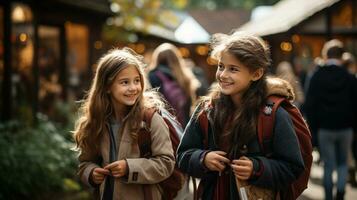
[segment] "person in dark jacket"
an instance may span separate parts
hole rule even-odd
[[[351,147],[351,143],[353,134],[353,118],[356,110],[355,102],[356,88],[354,78],[342,65],[342,56],[344,52],[343,43],[335,39],[326,42],[322,50],[322,55],[325,60],[325,65],[319,68],[316,73],[312,76],[306,99],[305,106],[306,114],[311,130],[317,133],[320,153],[324,166],[324,171],[323,182],[325,193],[325,200],[333,200],[333,186],[332,173],[335,167],[337,167],[337,176],[338,174],[336,199],[344,199],[345,187],[347,176],[347,158],[348,152]]]
[[[261,151],[258,140],[256,127],[259,110],[265,103],[265,99],[273,87],[268,81],[266,74],[267,70],[270,65],[270,50],[260,38],[242,33],[238,32],[231,35],[218,34],[214,35],[212,56],[218,60],[218,68],[216,74],[217,84],[209,95],[201,100],[190,120],[186,128],[182,139],[177,151],[177,163],[180,169],[194,177],[200,178],[203,190],[199,197],[206,200],[213,200],[239,199],[238,191],[236,185],[236,178],[256,186],[269,189],[273,191],[283,191],[304,171],[304,163],[302,158],[292,122],[287,112],[282,107],[277,110],[272,141],[272,157],[268,157]],[[207,112],[207,119],[209,123],[207,140],[208,144],[205,146],[203,129],[200,125],[199,117],[203,112]],[[284,86],[283,90],[288,91]]]

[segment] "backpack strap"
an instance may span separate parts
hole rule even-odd
[[[152,155],[151,144],[152,143],[151,138],[150,127],[152,118],[156,110],[155,108],[151,108],[149,109],[145,109],[143,117],[143,123],[141,128],[138,133],[138,144],[140,152],[140,157],[144,158],[148,158]],[[144,195],[144,200],[153,200],[151,188],[147,185],[143,185]]]
[[[147,158],[151,156],[152,154],[151,145],[152,141],[151,140],[150,127],[152,118],[157,109],[153,108],[149,108],[151,109],[147,109],[144,111],[142,128],[139,130],[138,137],[138,144],[140,152],[140,157]]]
[[[203,140],[204,148],[208,149],[208,120],[207,113],[205,110],[201,112],[199,116],[199,124],[203,133]]]
[[[272,140],[271,142],[275,121],[275,117],[276,111],[282,102],[287,100],[283,97],[273,95],[268,97],[265,106],[262,107],[258,117],[258,140],[262,150],[263,150],[264,154],[268,156],[271,156],[272,152]]]

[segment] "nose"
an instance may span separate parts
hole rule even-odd
[[[135,83],[131,83],[129,86],[129,91],[133,91],[136,90],[136,86]]]
[[[221,71],[220,70],[218,75],[220,79],[227,79],[228,77],[227,70],[225,69]]]

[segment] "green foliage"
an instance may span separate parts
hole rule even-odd
[[[32,127],[16,121],[12,121],[5,124],[0,124],[0,199],[38,199],[46,193],[60,192],[66,190],[78,190],[74,183],[69,184],[67,178],[71,178],[75,177],[76,165],[76,154],[71,150],[73,143],[65,139],[64,134],[55,127],[54,124],[43,119],[39,119],[37,127]]]
[[[137,0],[133,1],[121,0],[111,0],[112,4],[118,6],[118,16],[110,19],[108,25],[114,28],[121,27],[128,32],[120,35],[119,36],[119,41],[124,40],[131,42],[136,42],[128,37],[131,37],[130,32],[135,31],[140,31],[146,33],[147,29],[153,24],[158,25],[162,25],[162,16],[166,17],[165,14],[169,8],[174,10],[185,8],[188,0]],[[111,28],[106,28],[106,32],[109,34],[108,38],[113,38],[114,32]]]

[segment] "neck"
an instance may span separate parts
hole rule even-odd
[[[334,65],[338,66],[342,65],[342,64],[341,60],[333,58],[330,58],[326,60],[326,65]]]
[[[231,95],[231,99],[236,109],[237,108],[241,105],[241,95],[239,94],[235,94],[237,95]]]
[[[126,107],[122,106],[115,105],[113,106],[114,108],[114,116],[113,116],[115,120],[119,122],[123,120],[127,113],[126,111],[127,111]]]

